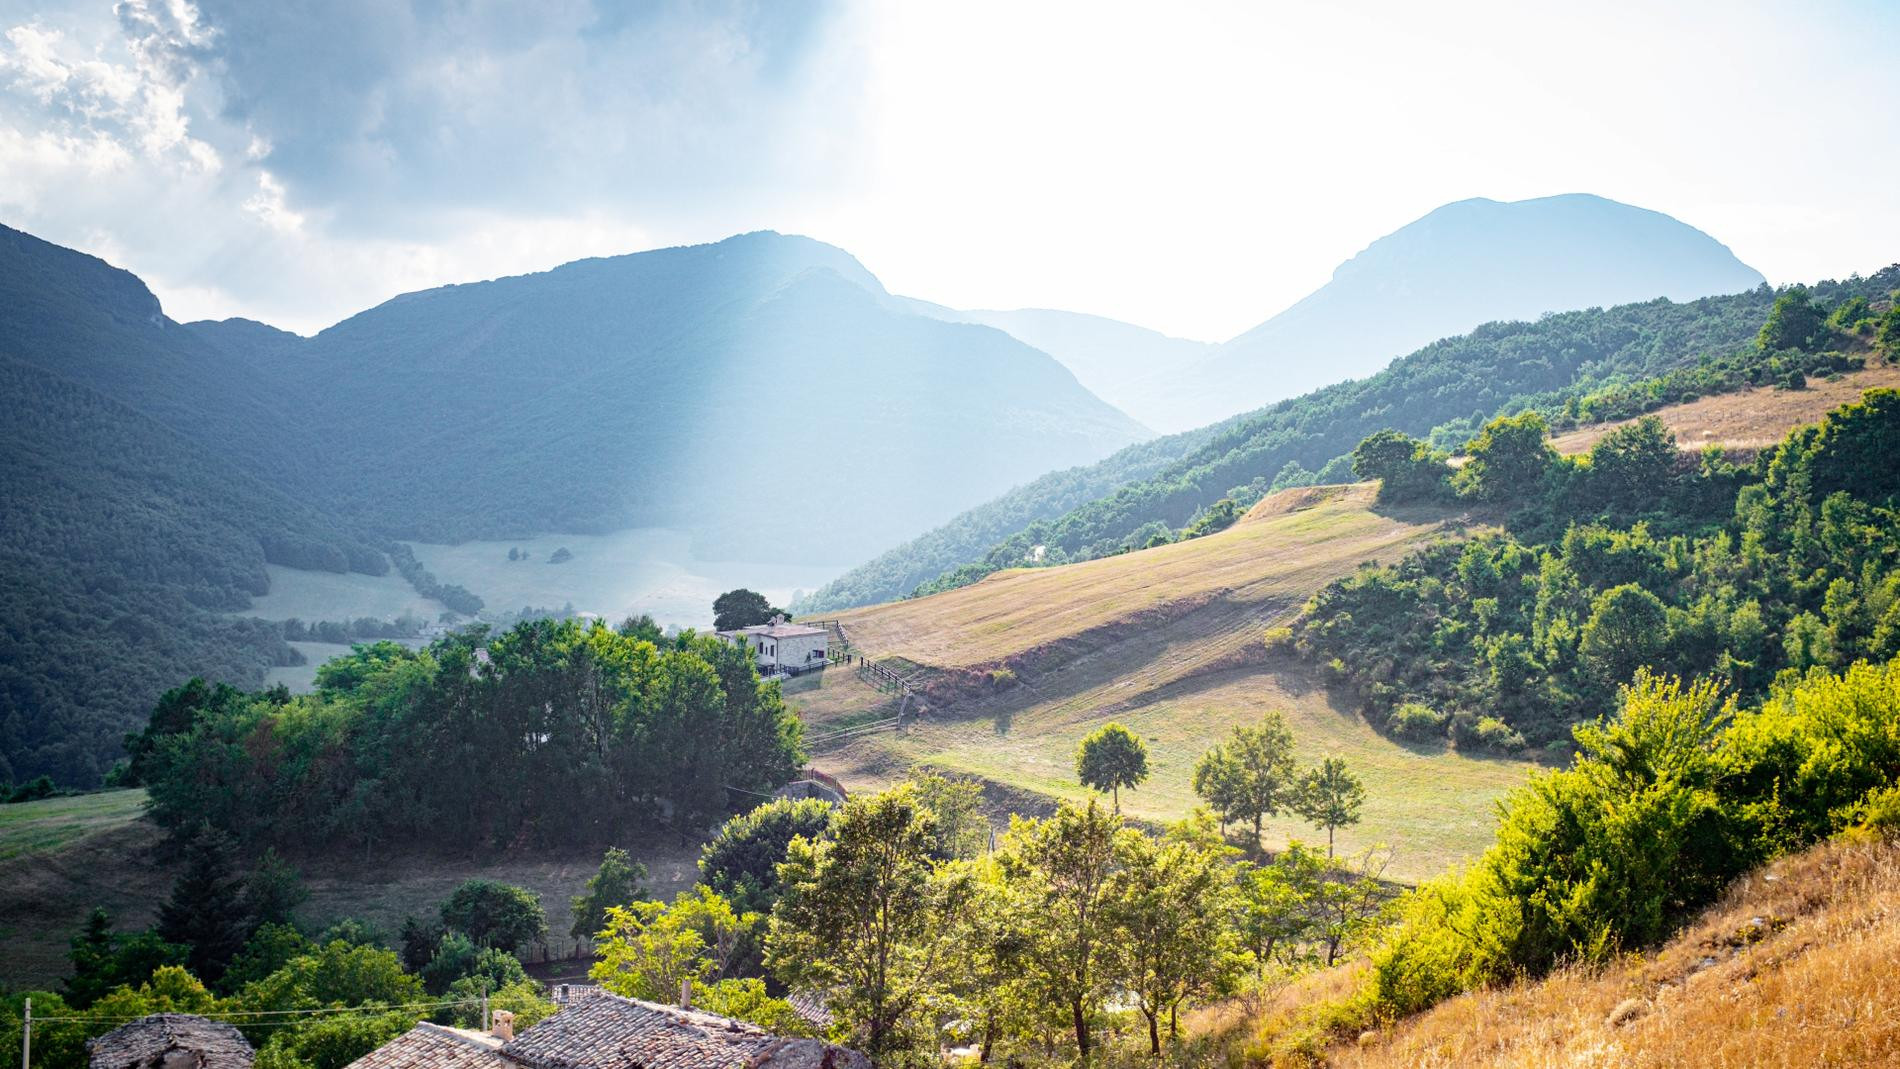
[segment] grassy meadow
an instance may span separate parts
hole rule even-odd
[[[1439,746],[1410,747],[1382,738],[1299,668],[1267,658],[1260,641],[1265,628],[1294,614],[1315,589],[1369,560],[1392,560],[1417,544],[1461,529],[1470,518],[1449,510],[1375,510],[1364,485],[1289,491],[1267,498],[1231,529],[1200,539],[1060,568],[1015,570],[945,594],[842,613],[851,640],[872,654],[914,664],[920,681],[945,671],[976,672],[1006,665],[1016,683],[930,709],[907,731],[828,737],[824,734],[895,711],[895,702],[846,669],[788,686],[787,697],[806,717],[814,740],[815,764],[862,788],[889,782],[917,763],[982,778],[1004,796],[1084,797],[1074,777],[1073,752],[1080,738],[1102,722],[1118,719],[1148,742],[1151,779],[1122,796],[1123,811],[1144,820],[1176,820],[1193,809],[1192,767],[1202,753],[1237,725],[1252,722],[1271,708],[1287,716],[1303,762],[1334,753],[1347,759],[1368,785],[1363,822],[1338,836],[1344,851],[1386,843],[1395,849],[1392,874],[1409,879],[1431,875],[1482,848],[1492,835],[1494,801],[1533,766],[1521,761],[1467,757]],[[1315,838],[1316,831],[1286,817],[1267,828],[1268,843]]]

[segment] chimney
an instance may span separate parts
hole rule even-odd
[[[506,1010],[493,1010],[491,1016],[492,1021],[490,1031],[493,1036],[504,1042],[512,1041],[514,1037],[513,1023],[514,1013]]]
[[[681,1009],[688,1010],[692,1009],[692,982],[689,976],[681,979],[679,1004]]]

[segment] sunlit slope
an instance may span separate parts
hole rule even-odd
[[[1324,1065],[1369,1068],[1580,1066],[1728,1069],[1809,1066],[1864,1067],[1900,1065],[1900,928],[1893,919],[1900,906],[1900,843],[1828,843],[1749,874],[1695,924],[1654,953],[1632,955],[1603,968],[1565,970],[1541,982],[1513,985],[1463,996],[1325,1055]]]
[[[793,685],[788,695],[811,722],[818,764],[857,786],[881,785],[917,763],[983,778],[1004,804],[1027,808],[1086,793],[1074,779],[1073,752],[1079,738],[1104,721],[1119,720],[1146,739],[1151,779],[1120,799],[1125,812],[1138,819],[1175,820],[1193,808],[1192,768],[1202,753],[1237,724],[1254,722],[1270,708],[1286,715],[1304,762],[1332,753],[1346,757],[1368,784],[1363,823],[1340,834],[1340,848],[1352,851],[1385,842],[1395,847],[1394,873],[1411,879],[1428,875],[1480,849],[1492,833],[1492,802],[1530,767],[1524,762],[1465,757],[1439,746],[1412,748],[1384,739],[1298,666],[1267,658],[1261,640],[1265,628],[1292,615],[1320,586],[1370,560],[1391,561],[1425,540],[1457,532],[1467,517],[1444,509],[1374,510],[1372,486],[1292,490],[1268,498],[1232,528],[1201,539],[1066,567],[1006,572],[950,593],[849,612],[842,619],[851,641],[913,679],[927,712],[901,733],[885,729],[828,738],[825,732],[894,712],[897,704],[848,670]],[[1269,823],[1268,839],[1313,838],[1314,831],[1287,817]],[[1014,675],[999,686],[989,674],[1000,668]]]
[[[1832,378],[1811,380],[1803,390],[1764,387],[1710,396],[1691,402],[1663,407],[1653,412],[1677,435],[1679,447],[1697,450],[1712,445],[1735,449],[1760,449],[1779,443],[1793,427],[1815,423],[1834,408],[1857,401],[1869,389],[1900,387],[1900,367],[1883,364]],[[1584,453],[1608,432],[1632,422],[1627,420],[1579,428],[1553,438],[1553,444],[1561,454]]]
[[[1142,617],[1177,618],[1216,600],[1239,610],[1279,608],[1290,599],[1295,606],[1329,580],[1369,559],[1388,559],[1442,528],[1449,515],[1441,510],[1372,511],[1373,485],[1301,488],[1268,497],[1228,530],[1203,538],[1062,567],[1010,570],[943,594],[849,611],[839,615],[852,642],[885,657],[893,656],[944,669],[997,662],[1116,623],[1139,629]]]

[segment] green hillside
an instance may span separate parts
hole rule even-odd
[[[1369,378],[1331,386],[1229,421],[1207,436],[1189,435],[1152,444],[1151,460],[1171,450],[1174,457],[1155,471],[1045,520],[1022,506],[1004,510],[1035,519],[940,571],[930,590],[969,581],[999,568],[1090,559],[1145,545],[1154,535],[1185,527],[1225,496],[1243,506],[1275,487],[1345,478],[1344,458],[1363,437],[1386,428],[1460,443],[1492,415],[1531,405],[1564,411],[1565,403],[1678,374],[1680,392],[1708,379],[1717,386],[1782,373],[1778,354],[1752,362],[1738,374],[1687,374],[1701,365],[1713,367],[1739,350],[1751,350],[1776,295],[1764,287],[1745,293],[1678,304],[1667,300],[1554,314],[1532,322],[1496,323],[1428,345]],[[996,512],[977,509],[854,570],[807,599],[815,612],[900,598],[919,588],[917,577],[947,559],[942,547],[971,545]],[[1830,305],[1854,296],[1880,300],[1900,285],[1900,265],[1868,277],[1812,286],[1816,299]],[[1635,411],[1682,397],[1638,392]],[[1100,468],[1071,478],[1077,484],[1109,473]],[[1820,359],[1793,353],[1796,363]]]

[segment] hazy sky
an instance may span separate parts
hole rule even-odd
[[[1451,199],[1589,192],[1663,211],[1711,233],[1776,283],[1865,272],[1900,259],[1899,3],[1522,4],[1040,3],[610,3],[605,0],[344,0],[326,4],[248,0],[0,0],[0,221],[100,255],[145,277],[176,319],[245,315],[308,333],[402,291],[764,228],[809,234],[851,250],[894,291],[964,307],[1053,306],[1113,316],[1189,337],[1224,340],[1300,298],[1364,245]]]

